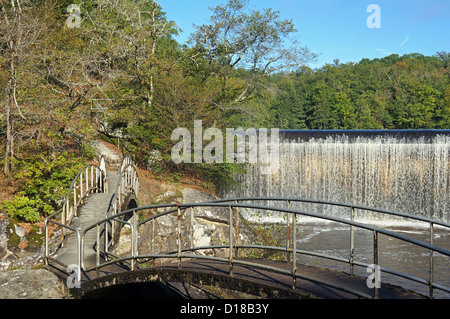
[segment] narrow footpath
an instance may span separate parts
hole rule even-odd
[[[85,198],[84,203],[79,209],[78,216],[72,219],[71,227],[78,229],[81,232],[96,222],[105,218],[109,204],[113,195],[118,182],[119,177],[117,170],[122,160],[122,155],[110,145],[100,140],[96,140],[92,144],[95,148],[98,156],[104,155],[109,168],[107,172],[108,193],[94,193]],[[66,239],[64,246],[59,250],[55,256],[57,260],[62,262],[67,265],[78,264],[77,259],[77,249],[78,241],[75,233],[71,233]],[[87,232],[84,245],[84,266],[87,268],[95,265],[96,259],[96,252],[95,247],[97,236],[95,229]]]

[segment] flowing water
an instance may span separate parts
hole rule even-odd
[[[446,223],[450,223],[450,130],[433,130],[411,131],[396,130],[394,131],[282,131],[279,149],[279,169],[275,174],[263,175],[258,164],[248,166],[246,174],[235,177],[242,186],[222,193],[222,198],[239,197],[290,197],[323,200],[367,206],[432,218]],[[327,253],[348,258],[349,240],[349,226],[313,221],[303,218],[302,234],[298,239],[298,243],[304,249]],[[414,247],[398,240],[382,236],[380,240],[380,266],[402,271],[428,280],[429,252],[425,249]],[[429,238],[427,226],[402,219],[377,213],[357,212],[359,220],[379,225],[428,242]],[[303,203],[294,203],[290,207],[345,218],[349,218],[349,208]],[[356,255],[362,262],[372,258],[372,234],[359,229],[356,233]],[[438,256],[435,262],[435,273],[439,275],[439,282],[450,287],[450,257]],[[450,250],[450,229],[442,229],[435,237],[435,244]],[[323,266],[342,267],[321,259],[319,264]],[[274,216],[264,221],[269,222],[281,218]],[[285,204],[264,202],[272,206]],[[406,283],[395,278],[394,283]],[[391,280],[389,275],[384,280]],[[444,298],[450,297],[447,293]],[[319,261],[308,261],[314,263]]]
[[[429,250],[414,245],[388,236],[379,235],[378,266],[400,272],[423,279],[428,280],[430,267],[430,254]],[[300,233],[297,242],[297,248],[301,249],[348,259],[350,255],[350,231],[349,226],[330,223],[299,223]],[[369,231],[355,228],[355,251],[354,260],[368,264],[373,264],[373,234]],[[450,288],[450,258],[434,252],[433,259],[433,281]],[[403,278],[382,272],[380,280],[382,290],[384,283],[392,284],[416,291],[426,296],[430,293],[427,285],[407,280]],[[429,229],[423,225],[402,227],[385,225],[387,229],[403,235],[429,243]],[[309,265],[329,268],[346,272],[350,272],[348,263],[338,262],[327,259],[303,255],[299,257],[301,262]],[[450,232],[446,229],[441,228],[434,231],[434,244],[450,251]],[[370,276],[366,268],[355,266],[354,274],[364,277]],[[433,298],[450,298],[450,293],[435,289],[433,293]]]

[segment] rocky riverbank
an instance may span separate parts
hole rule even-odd
[[[0,272],[0,299],[64,299],[69,298],[69,294],[64,284],[56,275],[49,271],[44,269],[19,269],[15,270]]]

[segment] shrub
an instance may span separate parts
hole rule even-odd
[[[15,196],[13,200],[3,202],[1,207],[10,217],[19,219],[28,222],[37,222],[41,220],[41,216],[36,208],[36,201],[28,198],[27,196]]]
[[[56,155],[47,157],[42,154],[34,155],[30,155],[19,162],[19,171],[15,176],[19,181],[21,186],[19,191],[13,200],[5,201],[0,207],[4,211],[11,217],[16,217],[21,220],[28,222],[35,222],[40,221],[41,217],[49,214],[60,207],[68,189],[71,183],[78,172],[84,165],[83,160],[67,153],[63,153]]]

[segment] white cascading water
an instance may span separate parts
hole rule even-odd
[[[257,164],[247,166],[247,174],[235,177],[242,186],[223,192],[222,197],[226,198],[237,197],[294,197],[356,204],[423,216],[450,223],[450,204],[449,200],[450,186],[449,168],[450,130],[428,130],[426,131],[281,131],[280,136],[280,168],[276,174],[262,175]],[[290,207],[335,215],[349,217],[348,209],[329,206],[321,206],[310,204],[293,204]],[[388,216],[375,213],[365,213],[364,218],[384,221]],[[265,203],[277,205],[281,203]]]

